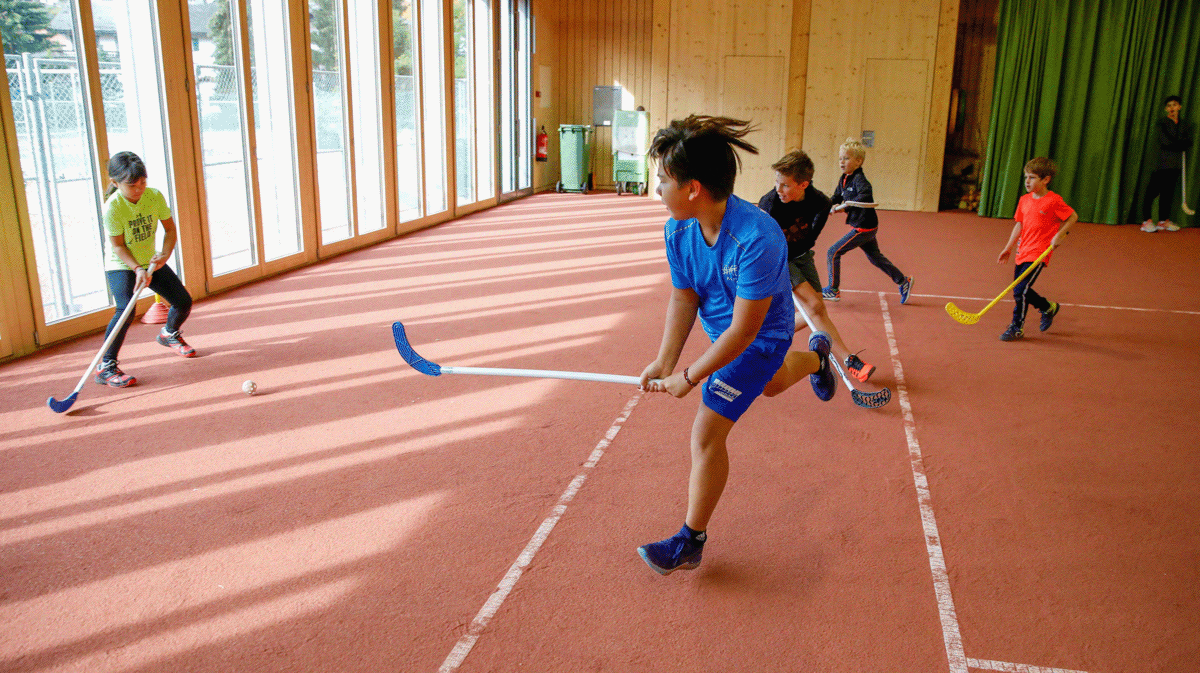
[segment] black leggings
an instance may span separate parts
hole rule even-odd
[[[1018,326],[1023,326],[1028,308],[1031,305],[1043,312],[1051,309],[1051,303],[1032,289],[1033,284],[1045,267],[1044,264],[1038,263],[1037,267],[1024,279],[1014,287],[1013,292],[1015,303],[1012,323]],[[1028,269],[1032,262],[1026,262],[1015,265],[1014,278],[1018,277]]]
[[[1155,197],[1159,197],[1159,220],[1169,220],[1174,207],[1176,187],[1181,184],[1181,169],[1177,168],[1156,169],[1152,174],[1143,203],[1143,220],[1152,220],[1152,207]]]
[[[863,230],[852,228],[847,234],[829,248],[827,252],[827,260],[829,280],[829,287],[835,289],[840,288],[840,267],[841,257],[847,252],[856,248],[861,248],[873,265],[888,275],[891,280],[898,285],[905,281],[905,275],[881,253],[876,239],[877,229]]]
[[[188,316],[192,306],[192,298],[176,274],[166,265],[153,272],[149,288],[165,299],[170,305],[166,326],[167,332],[177,332]],[[109,287],[116,302],[115,312],[105,331],[106,338],[111,333],[131,299],[136,280],[136,273],[129,270],[107,270],[106,274]],[[120,332],[104,355],[104,361],[116,360],[132,318],[121,327]]]

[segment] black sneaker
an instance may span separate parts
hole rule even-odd
[[[96,370],[94,381],[98,384],[105,385],[116,388],[122,388],[127,387],[136,383],[136,378],[126,374],[118,368],[118,364],[116,360],[107,360],[100,363]]]
[[[1017,340],[1023,338],[1023,330],[1021,326],[1015,324],[1011,324],[1002,335],[1001,333],[1000,340],[1008,342]]]
[[[1049,310],[1042,312],[1039,328],[1042,332],[1047,331],[1051,326],[1055,317],[1060,309],[1060,304],[1051,301],[1051,306]]]

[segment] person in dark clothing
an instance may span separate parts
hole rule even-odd
[[[827,262],[829,270],[828,286],[822,289],[823,298],[832,301],[840,301],[840,263],[842,255],[856,248],[861,248],[871,263],[885,273],[898,286],[902,304],[907,303],[912,285],[912,276],[906,276],[883,255],[876,240],[879,221],[874,209],[872,188],[861,168],[866,154],[865,148],[857,139],[849,138],[839,149],[839,164],[842,172],[831,200],[833,204],[831,212],[847,211],[846,223],[852,230],[828,249]]]
[[[1165,116],[1157,121],[1155,139],[1159,152],[1158,166],[1152,174],[1143,202],[1144,221],[1140,230],[1149,233],[1160,231],[1178,231],[1179,227],[1169,219],[1174,206],[1176,186],[1181,184],[1183,155],[1192,145],[1194,135],[1191,123],[1180,118],[1182,106],[1180,97],[1172,95],[1165,100]],[[1159,220],[1156,224],[1152,217],[1153,200],[1157,197]]]
[[[771,165],[775,172],[775,188],[762,196],[757,205],[780,225],[787,241],[790,277],[795,301],[798,307],[796,317],[797,330],[807,327],[827,333],[832,341],[832,353],[839,362],[843,362],[847,373],[865,384],[876,368],[849,351],[829,316],[821,294],[822,286],[815,263],[814,246],[823,229],[833,204],[827,196],[813,186],[814,165],[810,157],[802,150],[793,150]],[[890,391],[877,390],[865,393],[868,400],[883,405],[891,396]]]

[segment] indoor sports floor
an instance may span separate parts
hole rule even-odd
[[[1012,266],[994,261],[1012,223],[964,214],[881,213],[880,247],[916,283],[908,306],[859,251],[844,257],[842,301],[829,309],[849,346],[879,368],[873,380],[893,387],[893,403],[875,412],[856,408],[844,390],[822,404],[804,381],[778,398],[758,400],[730,436],[731,474],[699,570],[659,577],[634,550],[678,530],[685,510],[689,428],[700,394],[679,400],[616,384],[417,373],[394,350],[390,325],[401,319],[417,352],[439,364],[638,374],[657,353],[670,284],[661,240],[665,211],[655,200],[627,196],[541,194],[199,302],[183,333],[201,357],[184,361],[153,342],[154,326],[134,324],[120,362],[140,383],[122,391],[88,384],[68,416],[51,413],[44,400],[68,395],[103,339],[96,334],[0,367],[0,671],[463,671],[767,671],[917,673],[1188,672],[1200,667],[1200,466],[1193,387],[1200,376],[1200,229],[1146,235],[1133,226],[1078,225],[1035,287],[1064,306],[1051,331],[1039,334],[1034,310],[1022,342],[1001,343],[1013,304],[1002,301],[975,326],[955,324],[942,308],[948,300],[976,312],[1012,280]],[[822,251],[844,231],[837,215],[817,244]],[[707,345],[697,326],[682,362]],[[239,390],[247,378],[259,384],[255,398]]]

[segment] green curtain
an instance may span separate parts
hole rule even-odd
[[[1023,191],[1022,169],[1027,159],[1046,155],[1058,164],[1058,174],[1050,184],[1077,212],[1081,221],[1114,224],[1139,222],[1149,176],[1157,165],[1158,153],[1154,124],[1164,113],[1164,98],[1175,93],[1183,99],[1182,116],[1200,130],[1200,13],[1194,0],[1000,0],[995,81],[987,152],[984,164],[979,215],[1010,218]],[[1187,192],[1192,208],[1200,201],[1200,148],[1195,145],[1189,153]],[[1178,187],[1173,221],[1196,226],[1181,213]]]

